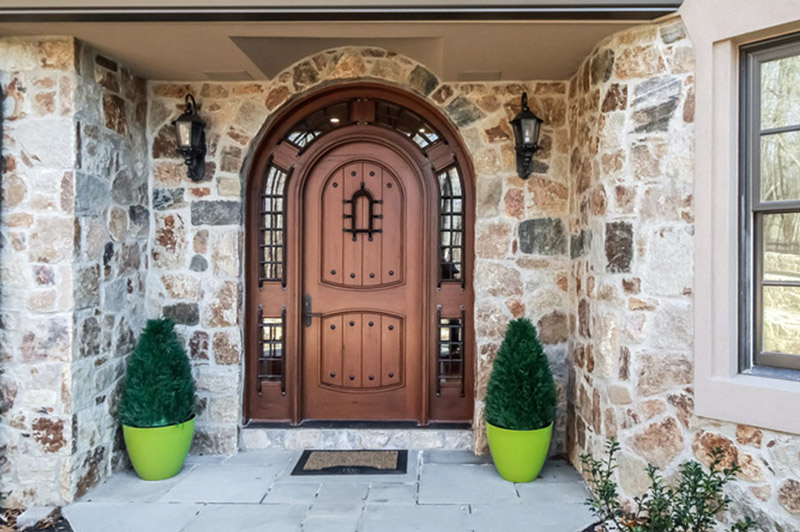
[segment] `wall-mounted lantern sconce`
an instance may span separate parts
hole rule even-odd
[[[528,107],[527,93],[523,93],[522,98],[522,110],[510,123],[513,129],[516,143],[517,172],[520,178],[527,179],[530,175],[532,171],[532,166],[533,155],[542,148],[538,144],[541,127],[543,120],[534,114]]]
[[[171,124],[175,127],[178,151],[183,157],[188,170],[188,176],[194,181],[199,181],[203,179],[205,172],[205,156],[206,152],[205,131],[205,124],[197,115],[197,105],[194,98],[190,93],[185,96],[185,112]]]

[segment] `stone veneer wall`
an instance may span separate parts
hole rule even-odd
[[[60,504],[80,495],[104,477],[122,454],[114,454],[117,426],[112,416],[125,354],[129,353],[143,314],[145,257],[148,219],[144,149],[144,84],[126,70],[70,38],[10,38],[0,40],[0,81],[3,91],[3,147],[2,202],[0,214],[0,364],[0,494],[4,505]]]
[[[72,375],[73,457],[72,485],[76,497],[80,497],[112,471],[127,466],[121,428],[114,416],[126,361],[144,324],[145,286],[150,217],[146,149],[146,83],[127,68],[83,45],[79,47],[76,104],[77,157],[75,180],[74,331]]]
[[[800,438],[696,417],[693,412],[693,302],[694,50],[679,19],[619,33],[598,46],[570,82],[569,111],[571,178],[575,193],[570,197],[572,257],[570,280],[570,399],[567,442],[571,458],[577,467],[581,452],[601,454],[606,438],[615,437],[622,443],[618,473],[622,494],[631,498],[647,488],[646,465],[651,462],[670,477],[682,462],[693,458],[709,464],[711,450],[719,446],[744,468],[729,491],[735,502],[734,517],[743,513],[756,517],[762,531],[800,530]]]
[[[179,322],[194,363],[203,412],[198,416],[197,452],[235,452],[241,415],[243,299],[246,295],[242,273],[243,241],[242,217],[243,169],[254,144],[270,117],[285,103],[323,84],[360,80],[372,80],[401,86],[429,100],[459,128],[475,167],[477,186],[476,267],[475,278],[478,363],[475,447],[484,451],[482,404],[491,364],[509,318],[526,315],[538,323],[560,386],[561,405],[555,448],[563,451],[566,408],[568,309],[567,289],[569,264],[567,230],[569,165],[566,120],[567,83],[555,82],[456,84],[439,82],[431,72],[405,57],[378,49],[344,48],[324,52],[296,64],[266,83],[150,83],[148,126],[151,144],[154,222],[152,273],[148,278],[148,316],[166,315]],[[183,96],[192,91],[201,106],[200,115],[206,122],[209,145],[206,180],[195,184],[187,179],[182,162],[177,158],[170,122],[181,112]],[[513,138],[508,122],[518,112],[521,93],[528,90],[534,110],[546,119],[535,175],[526,183],[515,177]]]

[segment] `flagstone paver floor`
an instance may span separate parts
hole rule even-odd
[[[500,479],[488,457],[478,457],[463,451],[409,451],[408,473],[401,475],[313,476],[289,476],[299,457],[299,452],[266,450],[246,452],[232,457],[190,457],[182,472],[173,479],[156,482],[141,481],[131,472],[116,474],[77,502],[63,509],[75,532],[234,532],[245,531],[294,532],[342,532],[473,531],[580,532],[593,520],[584,503],[588,494],[580,476],[566,461],[550,460],[538,480],[529,484],[513,484]]]

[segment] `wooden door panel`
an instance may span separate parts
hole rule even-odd
[[[321,278],[325,282],[336,285],[344,285],[344,271],[343,242],[345,235],[341,230],[337,231],[340,225],[344,212],[343,208],[344,192],[344,168],[334,174],[328,182],[322,196],[322,229],[324,233],[321,242],[322,247]]]
[[[387,316],[382,317],[381,337],[382,353],[382,369],[381,380],[382,386],[392,386],[403,382],[403,376],[402,367],[403,358],[402,325],[401,320]]]
[[[312,419],[422,419],[424,322],[425,254],[423,191],[419,171],[396,152],[386,147],[365,142],[345,145],[325,156],[311,172],[304,197],[304,289],[314,303],[313,311],[323,316],[311,326],[304,328],[303,373],[303,416]]]
[[[380,314],[366,313],[362,315],[362,387],[367,388],[376,388],[381,386],[382,349],[381,338],[381,318]]]
[[[320,359],[322,361],[320,375],[320,379],[322,383],[329,385],[341,386],[343,382],[343,340],[342,315],[324,317],[321,321],[321,329],[318,336],[322,338],[320,345],[321,354]],[[311,344],[307,347],[312,348]]]
[[[330,176],[322,191],[321,257],[322,269],[321,278],[324,283],[352,288],[378,288],[402,283],[404,279],[405,211],[405,198],[397,177],[390,171],[375,163],[367,162],[347,165]],[[372,207],[372,224],[375,232],[363,238],[343,231],[354,228],[354,222],[360,230],[367,228],[370,215],[369,201],[363,196],[353,202],[352,197],[363,188],[374,200]]]
[[[361,388],[362,374],[361,376],[362,357],[361,314],[345,314],[343,317],[343,385],[347,388]]]
[[[362,169],[362,163],[357,163],[345,166],[344,171],[344,196],[342,201],[343,213],[340,220],[322,228],[325,235],[341,234],[344,260],[344,280],[343,284],[348,287],[360,287],[363,283],[363,274],[362,253],[363,245],[362,238],[358,237],[354,239],[352,235],[344,232],[344,228],[352,223],[343,216],[353,216],[353,210],[357,209],[357,205],[346,205],[344,201],[349,201],[360,188]]]

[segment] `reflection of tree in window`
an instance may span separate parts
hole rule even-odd
[[[765,61],[760,64],[760,164],[756,195],[753,200],[755,238],[762,243],[756,247],[756,262],[761,264],[762,275],[757,279],[761,300],[761,351],[767,353],[800,354],[800,209],[796,203],[800,198],[800,55]]]

